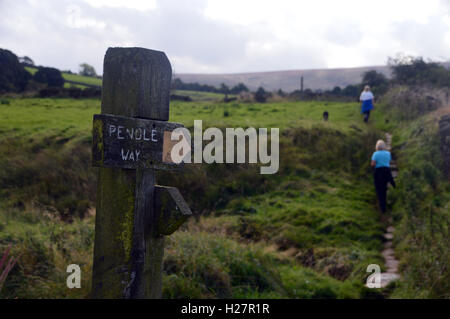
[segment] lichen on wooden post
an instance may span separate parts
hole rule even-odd
[[[96,222],[92,290],[92,297],[97,298],[161,298],[162,265],[164,238],[158,234],[157,226],[158,217],[154,210],[153,199],[155,179],[154,169],[139,169],[135,170],[100,167],[98,177]],[[109,48],[105,54],[103,80],[101,113],[166,121],[169,119],[169,103],[171,72],[171,67],[166,55],[162,52],[139,48]]]

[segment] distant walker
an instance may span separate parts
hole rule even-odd
[[[364,114],[364,122],[367,123],[369,119],[370,113],[374,106],[374,98],[373,94],[370,90],[370,89],[369,85],[366,85],[363,91],[360,96],[361,106],[361,113]]]
[[[371,161],[371,165],[374,169],[374,183],[380,209],[382,213],[386,213],[387,193],[387,184],[390,183],[395,189],[396,185],[392,175],[390,168],[391,157],[391,153],[387,149],[386,143],[382,140],[378,140],[375,147],[375,151],[372,156]]]

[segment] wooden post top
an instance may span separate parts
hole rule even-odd
[[[102,98],[101,113],[166,121],[169,119],[169,109],[170,87],[172,72],[170,63],[164,52],[134,47],[132,48],[108,48],[104,60],[104,71],[102,89]]]
[[[184,127],[180,124],[168,122],[169,116],[169,108],[170,88],[172,72],[170,63],[164,52],[140,48],[109,48],[105,54],[103,79],[101,115],[94,115],[93,145],[92,152],[94,166],[136,169],[141,168],[174,169],[181,166],[171,160],[171,150],[175,143],[171,139],[171,132],[178,127]]]

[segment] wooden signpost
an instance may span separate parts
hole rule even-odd
[[[139,48],[108,48],[104,61],[101,114],[94,115],[93,126],[93,150],[92,155],[93,165],[100,167],[98,179],[92,293],[93,298],[160,298],[162,287],[162,268],[164,241],[164,236],[173,233],[192,213],[177,188],[155,185],[155,169],[172,169],[180,167],[171,160],[170,152],[174,143],[170,138],[171,132],[182,124],[168,122],[169,116],[169,99],[171,75],[171,67],[166,55],[162,52]]]

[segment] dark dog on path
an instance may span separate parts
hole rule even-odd
[[[324,113],[323,111],[323,119],[324,121],[328,121],[329,114],[326,110]]]

